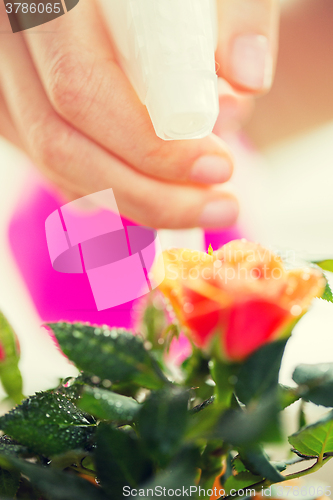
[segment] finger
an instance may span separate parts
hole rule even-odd
[[[82,196],[87,194],[113,188],[121,213],[125,216],[138,222],[154,227],[177,228],[201,226],[208,227],[221,227],[231,225],[237,216],[238,208],[233,196],[207,188],[168,183],[148,177],[136,171],[76,130],[56,114],[49,102],[36,73],[28,52],[20,35],[14,37],[4,39],[0,47],[0,62],[7,71],[0,71],[0,80],[9,109],[17,127],[21,132],[36,163],[41,166],[47,175],[66,190],[78,193]],[[106,199],[105,206],[109,206]]]
[[[214,133],[217,135],[227,132],[236,132],[247,122],[253,111],[254,107],[254,100],[252,96],[248,94],[236,92],[224,79],[219,78],[218,84],[219,90],[219,96],[220,112],[214,128]]]
[[[0,135],[18,148],[23,149],[23,145],[16,128],[11,117],[4,99],[2,94],[0,91]]]
[[[232,156],[225,143],[213,135],[201,140],[171,141],[165,142],[157,137],[146,109],[141,103],[126,77],[115,60],[108,35],[103,28],[103,21],[91,0],[81,0],[77,7],[65,16],[52,21],[52,33],[48,26],[38,30],[46,30],[42,35],[26,32],[24,35],[48,97],[55,110],[70,123],[111,152],[116,155],[139,171],[158,178],[179,182],[221,183],[229,180],[232,172]]]
[[[238,90],[260,93],[268,90],[271,86],[277,57],[279,14],[279,0],[217,0],[219,16],[219,42],[216,56],[220,67],[219,74]]]

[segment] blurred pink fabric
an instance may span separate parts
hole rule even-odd
[[[43,322],[65,321],[72,322],[78,321],[129,328],[131,324],[131,311],[133,302],[129,302],[123,305],[101,311],[97,310],[87,274],[71,274],[59,273],[53,269],[47,246],[45,231],[45,221],[50,214],[66,203],[53,189],[34,178],[21,197],[9,225],[9,236],[10,246],[21,274],[31,296],[38,313]],[[124,225],[136,225],[123,218]]]

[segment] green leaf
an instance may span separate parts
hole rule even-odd
[[[22,476],[21,476],[19,488],[16,494],[16,498],[20,500],[41,500],[41,498],[40,494],[32,485],[28,479]],[[13,500],[12,496],[11,498],[5,497],[6,498],[1,498],[1,500]]]
[[[195,479],[197,475],[197,469],[200,457],[198,451],[194,448],[189,448],[181,451],[177,457],[173,461],[166,469],[160,472],[150,481],[142,485],[137,492],[138,498],[145,500],[156,500],[167,495],[168,490],[173,490],[175,497],[185,498],[190,497],[195,498],[194,493],[198,491],[199,487],[195,486]],[[145,496],[145,494],[149,489],[149,494]],[[136,498],[136,497],[131,497],[131,499]],[[165,490],[166,494],[163,493]]]
[[[212,438],[221,438],[226,442],[237,447],[248,447],[260,441],[269,442],[276,442],[280,440],[280,431],[278,419],[279,408],[276,397],[267,398],[252,408],[242,409],[243,408],[227,410],[219,419],[212,433]]]
[[[8,471],[4,469],[0,468],[0,498],[3,498],[3,496],[9,496],[13,497],[16,493],[19,487],[20,479],[20,473],[14,470]]]
[[[297,389],[295,388],[288,387],[281,384],[279,384],[278,389],[278,398],[280,403],[281,409],[284,409],[291,405],[300,399],[301,396],[298,393]]]
[[[188,387],[195,387],[197,397],[203,400],[209,399],[213,395],[214,391],[214,387],[207,384],[207,380],[210,376],[209,361],[204,355],[200,349],[194,348],[193,349],[192,355],[185,360],[182,364],[181,368],[184,375],[184,385]]]
[[[306,456],[315,456],[322,457],[327,453],[333,453],[333,410],[326,417],[313,424],[303,428],[288,438],[289,442],[297,451]]]
[[[125,382],[132,382],[138,385],[154,390],[163,387],[166,381],[154,358],[144,347],[142,339],[137,335],[123,329],[88,326],[80,323],[71,324],[67,323],[48,324],[58,341],[63,352],[79,369],[114,383]]]
[[[5,435],[1,436],[0,437],[0,454],[8,454],[17,456],[22,455],[28,455],[28,450],[26,447],[19,444],[15,441]]]
[[[221,481],[221,474],[223,470],[221,458],[227,454],[229,447],[224,448],[221,440],[209,440],[205,446],[201,455],[200,468],[201,472],[200,477],[200,483],[206,486],[211,484],[215,478],[219,477],[219,481]]]
[[[241,472],[248,472],[239,455],[237,455],[232,461],[232,466],[234,471],[238,474]]]
[[[240,401],[247,405],[251,400],[260,398],[271,392],[277,387],[280,368],[282,359],[286,345],[287,339],[267,344],[262,347],[249,357],[241,367],[238,373],[238,380],[235,387],[236,394]]]
[[[83,390],[85,384],[92,385],[91,376],[86,375],[82,372],[79,376],[75,377],[69,377],[64,380],[61,385],[56,388],[56,392],[65,396],[69,399],[76,401],[80,397]]]
[[[95,456],[97,471],[98,476],[105,491],[109,494],[111,498],[122,498],[123,494],[123,488],[126,486],[133,488],[137,487],[139,483],[146,481],[152,474],[152,467],[150,462],[145,454],[142,450],[141,445],[134,433],[132,434],[124,430],[119,430],[105,423],[99,426],[96,439],[97,445]]]
[[[221,408],[218,403],[214,399],[214,404],[210,404],[204,408],[204,411],[189,412],[191,418],[189,420],[188,424],[188,428],[186,432],[186,439],[190,441],[194,441],[198,439],[206,438],[207,439],[214,438],[214,433],[218,422],[221,417],[221,412],[223,412],[224,408]]]
[[[260,476],[274,483],[278,483],[285,480],[285,479],[279,472],[276,468],[269,460],[265,452],[258,445],[250,449],[240,452],[241,459],[244,464],[249,471],[253,474]]]
[[[329,407],[333,407],[333,363],[322,363],[313,365],[305,364],[299,365],[295,370],[293,374],[293,380],[300,386],[299,391],[302,397],[306,401],[310,401],[318,405]]]
[[[85,447],[89,438],[94,431],[94,427],[83,412],[76,407],[73,403],[64,396],[60,394],[49,392],[41,392],[27,399],[21,404],[0,418],[0,428],[11,437],[34,452],[48,456],[66,452],[67,450]]]
[[[17,470],[29,478],[34,487],[38,489],[47,500],[108,500],[106,495],[101,489],[87,481],[73,474],[67,473],[47,467],[32,464],[22,460],[6,456],[6,460]]]
[[[78,407],[84,411],[93,415],[97,418],[103,420],[107,420],[127,422],[131,422],[134,418],[141,406],[133,399],[107,390],[85,386],[82,396],[77,402]]]
[[[252,487],[264,480],[262,477],[255,475],[248,471],[246,472],[241,472],[235,476],[232,476],[228,478],[224,486],[225,491],[226,495],[230,495],[232,490],[238,491],[242,489]],[[255,494],[255,488],[252,488],[252,493],[247,495],[248,496],[252,495],[253,497]]]
[[[333,295],[332,291],[328,282],[326,284],[324,293],[321,298],[329,302],[333,302]]]
[[[170,386],[162,390],[151,394],[142,406],[137,418],[137,429],[147,449],[152,456],[158,459],[163,467],[172,457],[179,447],[187,427],[187,420],[189,416],[187,408],[188,406],[189,392],[176,387]]]
[[[312,262],[315,264],[325,271],[333,272],[333,259],[327,259],[325,260]]]

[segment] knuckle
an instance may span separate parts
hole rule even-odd
[[[164,142],[156,144],[152,147],[143,155],[139,169],[144,172],[155,177],[166,179],[181,181],[186,180],[187,174],[186,172],[188,160],[182,153],[181,149],[178,144],[174,145],[169,143],[165,144]]]
[[[75,118],[81,113],[89,99],[90,91],[89,81],[92,70],[89,64],[86,60],[82,61],[82,55],[78,54],[74,51],[69,50],[57,58],[51,66],[48,77],[48,91],[51,102],[58,113],[67,118]]]
[[[56,172],[61,172],[69,161],[68,144],[70,138],[70,134],[66,126],[63,125],[60,120],[51,117],[47,117],[40,121],[30,132],[29,142],[36,158],[38,162]]]
[[[170,176],[170,171],[174,172],[176,168],[176,159],[172,160],[172,149],[173,151],[172,145],[168,144],[167,148],[165,144],[159,141],[149,148],[145,153],[142,158],[140,166],[140,170],[144,172],[155,176],[164,178]]]
[[[159,165],[161,161],[162,153],[163,153],[161,145],[159,145],[155,147],[150,149],[143,155],[141,163],[140,168],[143,172],[150,173],[155,172],[153,173],[157,174],[157,170]]]

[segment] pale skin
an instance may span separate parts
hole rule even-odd
[[[38,28],[39,33],[22,32],[12,35],[3,3],[0,4],[0,134],[27,153],[44,174],[71,199],[112,187],[122,214],[142,224],[160,228],[180,228],[201,226],[209,228],[229,226],[237,220],[238,202],[231,194],[215,189],[215,185],[228,181],[232,175],[233,165],[232,153],[221,139],[214,134],[202,140],[164,142],[156,137],[145,107],[140,102],[118,64],[113,46],[94,0],[81,0],[79,6],[66,15]],[[216,58],[219,67],[221,112],[216,131],[226,130],[240,125],[246,120],[253,105],[253,98],[267,92],[273,80],[278,44],[279,0],[218,0],[219,12],[219,42]],[[249,127],[249,133],[255,138],[265,135],[260,129],[268,126],[257,124],[255,116]],[[271,114],[270,106],[274,105],[267,96],[258,107],[258,115]],[[240,62],[245,51],[252,53],[252,63],[244,68]],[[331,0],[302,0],[303,3],[324,3]],[[262,144],[270,143],[268,137]]]

